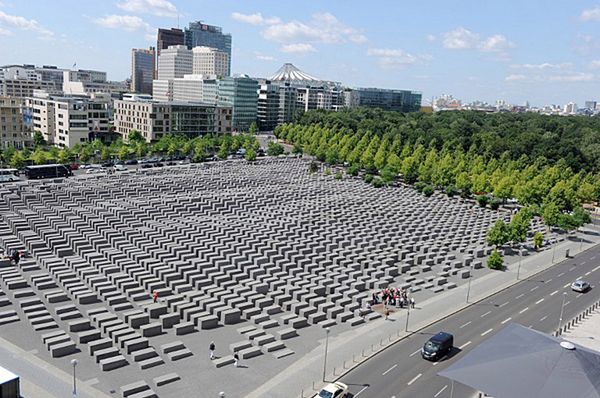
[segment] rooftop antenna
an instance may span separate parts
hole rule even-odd
[[[179,12],[177,15],[177,27],[179,30],[180,25],[179,27]]]

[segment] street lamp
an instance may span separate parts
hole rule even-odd
[[[563,312],[565,304],[565,301],[567,294],[566,292],[563,292],[563,297],[560,314],[557,330],[557,332],[560,330],[562,322],[563,316]]]
[[[469,301],[470,292],[471,284],[471,280],[473,276],[472,274],[473,272],[473,266],[471,262],[470,267],[470,271],[468,283],[468,288],[467,292],[466,303],[470,302]]]
[[[326,333],[326,337],[325,352],[324,358],[323,373],[323,382],[325,382],[326,371],[326,367],[328,348],[328,339],[330,331],[329,327],[325,329]]]
[[[410,310],[411,304],[409,301],[407,304],[407,314],[405,328],[405,332],[408,332],[408,328],[409,322]]]
[[[519,249],[519,260],[517,276],[517,280],[519,280],[520,271],[522,259],[522,250],[520,246]]]
[[[73,396],[74,398],[77,396],[76,381],[76,367],[78,363],[77,359],[73,359],[71,360],[71,364],[73,367]]]

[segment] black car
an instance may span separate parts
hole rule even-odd
[[[154,163],[154,167],[162,167],[165,165],[160,161]]]
[[[137,165],[138,163],[138,161],[134,159],[130,160],[126,160],[125,163],[124,161],[125,165]]]
[[[446,355],[451,352],[453,345],[453,335],[449,333],[445,332],[439,332],[428,340],[421,349],[421,353],[423,358],[429,360],[438,360]]]
[[[153,164],[148,162],[143,162],[145,163],[141,163],[141,168],[152,168],[153,166]]]
[[[112,162],[105,162],[100,165],[105,168],[113,167],[114,165],[114,163]]]

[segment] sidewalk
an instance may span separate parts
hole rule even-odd
[[[417,308],[409,312],[409,333],[405,332],[406,320],[406,310],[402,310],[390,315],[391,322],[378,319],[369,322],[364,326],[329,338],[327,360],[327,380],[335,380],[386,347],[439,320],[449,316],[474,303],[490,296],[517,283],[517,276],[519,257],[508,258],[510,264],[505,272],[491,272],[484,276],[471,280],[469,303],[466,304],[467,284],[463,284],[452,290],[444,292],[417,304]],[[316,390],[322,387],[322,375],[324,358],[325,330],[318,347],[304,356],[264,384],[246,396],[246,398],[258,398],[267,396],[274,398],[288,398],[292,396],[308,396]],[[566,249],[572,256],[600,243],[600,235],[585,234],[585,239],[589,242],[574,242],[566,240],[551,248],[534,255],[523,257],[520,269],[520,280],[540,272],[565,259]],[[583,230],[599,233],[600,229],[597,226],[591,225]]]
[[[73,376],[35,356],[33,352],[26,351],[16,346],[4,339],[0,338],[0,366],[4,367],[20,377],[20,393],[23,398],[64,398],[73,396]],[[77,398],[110,398],[109,396],[77,379]]]

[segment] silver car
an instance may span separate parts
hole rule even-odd
[[[590,287],[590,284],[587,282],[582,280],[578,280],[574,282],[573,282],[571,286],[572,290],[577,292],[582,293],[586,292]]]

